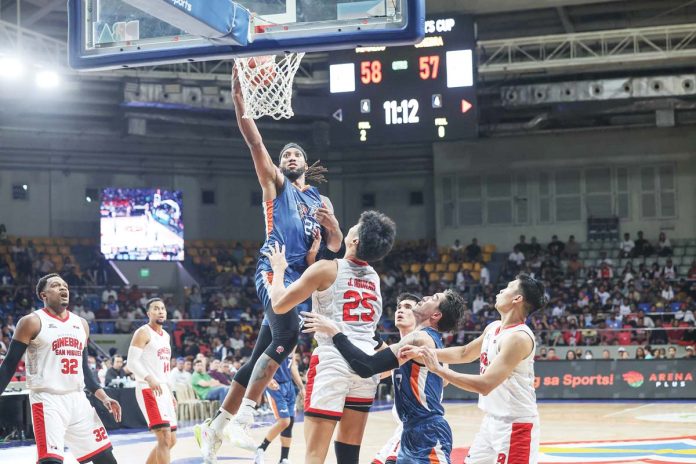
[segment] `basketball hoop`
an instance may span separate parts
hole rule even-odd
[[[244,118],[258,119],[263,116],[269,116],[277,120],[294,116],[291,104],[293,81],[304,53],[287,53],[283,55],[275,55],[235,59],[235,67],[241,88],[245,104]]]

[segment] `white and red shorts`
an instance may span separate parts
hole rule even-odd
[[[400,421],[392,436],[379,452],[376,454],[371,463],[374,464],[380,464],[393,463],[397,462],[397,457],[399,453],[400,446],[403,429],[403,425]]]
[[[465,460],[465,464],[536,464],[538,460],[540,429],[538,417],[511,419],[497,418],[490,415],[486,415]]]
[[[162,394],[156,395],[149,387],[147,383],[136,382],[136,400],[145,419],[150,430],[161,428],[168,427],[174,432],[177,428],[177,421],[173,395],[167,384],[161,382]]]
[[[84,392],[80,391],[64,394],[56,394],[45,392],[32,392],[29,395],[32,412],[33,426],[39,461],[48,458],[64,461],[64,447],[67,446],[72,454],[80,463],[90,461],[95,456],[113,447],[104,427],[96,411],[89,402]]]
[[[345,408],[368,412],[374,399],[379,381],[379,375],[364,379],[358,376],[352,369],[334,346],[318,346],[312,354],[309,369],[304,408],[304,415],[328,419],[340,420]]]

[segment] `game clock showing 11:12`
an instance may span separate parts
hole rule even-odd
[[[388,47],[361,47],[350,51],[332,52],[330,61],[331,129],[331,144],[336,145],[385,144],[444,141],[475,137],[477,133],[477,119],[473,22],[469,17],[455,16],[428,19],[425,24],[426,36],[422,42],[414,46]]]

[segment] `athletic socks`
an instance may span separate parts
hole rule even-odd
[[[334,445],[337,462],[337,464],[358,464],[359,460],[360,449],[360,445],[352,445],[336,441],[334,441]]]
[[[247,398],[244,398],[241,405],[236,417],[236,421],[240,424],[244,424],[253,423],[254,413],[256,406],[256,402]]]
[[[221,407],[211,421],[210,427],[221,437],[225,428],[234,417],[234,415],[228,412]]]
[[[289,455],[289,452],[290,448],[288,447],[281,447],[281,454],[280,459],[281,463],[284,459],[288,459]]]
[[[262,451],[266,451],[268,446],[269,446],[270,442],[265,437],[263,443],[257,448],[264,450]]]

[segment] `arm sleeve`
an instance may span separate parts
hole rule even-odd
[[[386,344],[382,338],[380,333],[375,331],[375,334],[373,338],[377,343],[376,347],[374,348],[375,350],[376,351],[381,349],[383,345],[387,345]]]
[[[371,356],[365,353],[350,342],[349,338],[344,333],[339,333],[333,337],[333,343],[341,354],[348,362],[352,369],[362,378],[368,378],[374,375],[394,369],[399,367],[399,362],[391,349],[382,350]]]
[[[16,370],[18,364],[27,349],[28,345],[13,339],[10,344],[5,359],[0,367],[0,394],[5,391],[5,389],[11,380]]]
[[[317,261],[321,259],[326,260],[333,260],[339,258],[343,256],[345,252],[345,243],[342,243],[340,249],[336,252],[331,251],[326,245],[325,241],[322,240],[319,250],[317,254]]]
[[[95,377],[95,376],[89,368],[88,363],[88,358],[87,349],[84,349],[82,363],[83,371],[85,386],[88,391],[93,394],[98,390],[102,388]]]
[[[128,363],[127,365],[129,370],[135,374],[137,378],[144,379],[146,378],[148,374],[145,368],[141,363],[141,358],[143,353],[142,349],[134,346],[130,346],[128,352],[128,358],[127,356]]]

